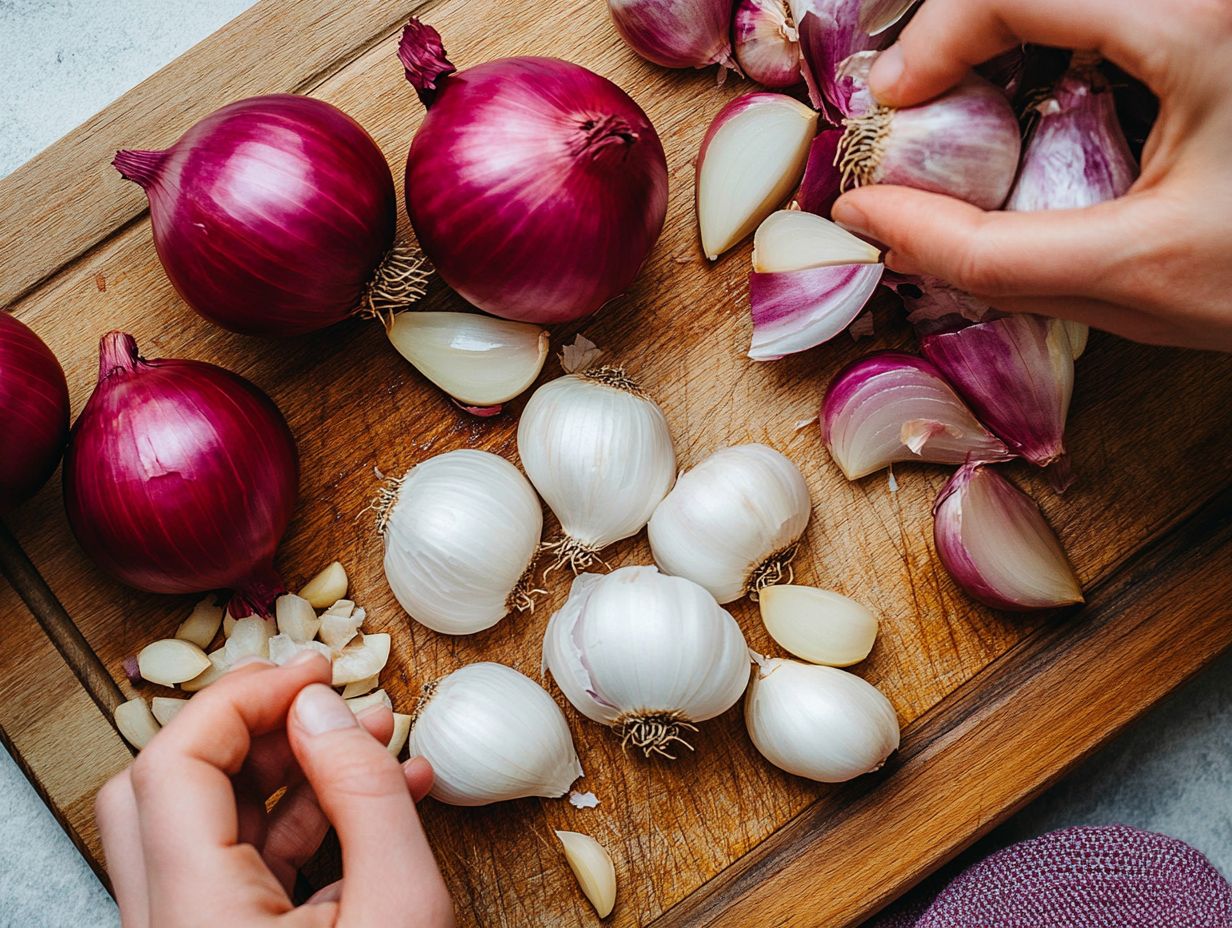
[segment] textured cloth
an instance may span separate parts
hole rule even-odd
[[[1012,846],[972,865],[930,901],[914,901],[874,922],[872,928],[1232,928],[1232,887],[1198,851],[1175,839],[1123,826],[1069,828]]]

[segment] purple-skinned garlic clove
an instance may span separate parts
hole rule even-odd
[[[919,0],[862,0],[859,21],[859,27],[872,36],[877,36],[899,23]]]
[[[727,69],[739,70],[732,56],[730,29],[733,13],[733,0],[609,0],[608,5],[616,29],[627,44],[640,56],[653,63],[670,68],[705,68],[715,64],[720,66],[721,79]]]
[[[794,86],[803,80],[798,34],[790,8],[784,0],[740,0],[733,19],[734,52],[738,63],[747,77],[769,88],[780,89]]]
[[[803,177],[795,199],[795,204],[800,210],[829,219],[832,207],[842,192],[842,174],[836,163],[839,145],[843,134],[840,129],[828,129],[819,133],[811,143]]]
[[[856,264],[808,268],[803,270],[750,274],[750,302],[753,325],[752,341],[748,355],[754,361],[770,361],[823,344],[844,331],[861,313],[876,289],[885,268],[880,264]]]
[[[821,111],[831,125],[841,125],[844,119],[863,110],[863,102],[852,100],[860,91],[859,82],[841,70],[844,62],[857,53],[880,50],[890,43],[890,35],[871,36],[859,26],[861,0],[791,0],[791,9],[797,25],[802,61],[802,70],[812,104]]]

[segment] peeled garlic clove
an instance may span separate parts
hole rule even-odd
[[[723,448],[680,476],[675,487],[656,510],[649,524],[649,541],[655,561],[665,573],[690,579],[710,592],[719,603],[727,603],[782,579],[790,572],[788,566],[812,513],[808,488],[798,467],[782,454],[760,443]]]
[[[391,700],[383,688],[369,694],[345,700],[347,705],[356,715],[373,706],[383,705],[392,711],[393,707]]]
[[[796,195],[795,204],[800,210],[826,218],[830,217],[832,207],[842,192],[842,175],[836,164],[839,146],[842,136],[842,129],[828,129],[819,133],[811,144],[803,177]]]
[[[335,561],[315,576],[301,589],[299,596],[308,601],[314,609],[324,609],[344,597],[347,591],[348,579],[346,572],[340,562]]]
[[[324,615],[334,615],[344,617],[350,617],[353,613],[356,605],[353,601],[345,599],[338,599],[326,609]]]
[[[406,714],[393,712],[394,724],[390,739],[387,745],[387,749],[395,758],[401,753],[407,742],[412,725],[412,716]]]
[[[544,639],[543,662],[569,701],[586,717],[613,727],[627,745],[671,759],[678,745],[690,746],[687,738],[694,725],[727,711],[739,698],[748,680],[748,653],[742,632],[733,618],[701,587],[685,578],[665,576],[653,567],[625,567],[606,575],[584,574],[575,580],[565,605],[551,618]]]
[[[333,653],[327,646],[318,641],[297,641],[287,635],[280,634],[269,639],[268,646],[268,658],[274,663],[281,666],[293,660],[301,654],[307,652],[314,652],[319,654],[327,660],[333,661]]]
[[[348,684],[344,687],[341,695],[344,700],[365,695],[373,690],[378,686],[379,680],[379,675],[373,675]]]
[[[429,380],[464,406],[483,407],[496,406],[514,398],[530,387],[541,371],[548,355],[549,339],[547,331],[537,326],[473,313],[439,312],[403,312],[396,315],[387,329],[387,334],[394,347]]]
[[[152,698],[150,708],[153,716],[161,726],[166,726],[187,704],[189,700],[180,698],[156,696]]]
[[[697,212],[703,249],[709,259],[713,261],[752,232],[761,220],[785,201],[802,176],[811,140],[816,133],[818,113],[790,97],[773,93],[754,93],[734,99],[718,113],[702,144],[697,167]]]
[[[542,509],[533,489],[516,467],[497,455],[477,450],[457,450],[434,457],[413,467],[398,486],[382,516],[385,574],[396,599],[412,618],[436,632],[455,635],[470,634],[492,627],[512,610],[528,607],[531,590],[530,574],[542,533]],[[521,421],[532,414],[529,403]]]
[[[527,677],[507,666],[487,662],[467,665],[425,688],[410,738],[410,753],[428,759],[435,773],[432,797],[452,805],[473,806],[532,796],[551,798],[563,796],[582,772],[563,712],[543,688]]]
[[[1043,468],[1060,461],[1066,454],[1064,435],[1074,384],[1073,350],[1063,321],[1026,314],[1016,314],[922,339],[922,352],[967,402],[981,422],[1021,456]]]
[[[792,585],[766,587],[759,595],[759,606],[763,623],[773,639],[787,651],[809,662],[837,667],[846,667],[863,661],[869,654],[875,642],[878,630],[877,620],[866,607],[841,594],[812,587]]]
[[[586,897],[591,903],[600,919],[605,918],[612,912],[615,903],[616,887],[615,868],[610,855],[594,838],[580,833],[557,830],[555,834],[563,846],[567,861]]]
[[[387,663],[390,655],[391,645],[390,635],[385,633],[361,635],[358,642],[352,642],[334,656],[331,685],[337,687],[346,685],[380,673]]]
[[[226,656],[225,647],[221,647],[207,654],[208,662],[208,667],[195,677],[182,683],[181,688],[187,692],[197,692],[219,679],[231,668]]]
[[[213,640],[217,633],[223,618],[223,607],[214,603],[214,596],[209,596],[198,602],[186,620],[180,625],[175,634],[175,638],[188,641],[202,649],[207,648]]]
[[[904,352],[877,352],[852,363],[837,374],[828,389],[821,410],[822,430],[830,455],[849,480],[856,480],[897,462],[914,461],[956,465],[968,462],[993,462],[1013,458],[1013,452],[984,428],[931,362]]]
[[[302,643],[311,641],[316,635],[321,622],[308,598],[292,594],[284,594],[275,600],[275,614],[278,631],[295,642]]]
[[[174,686],[194,678],[210,666],[210,660],[202,649],[189,641],[173,638],[156,641],[146,646],[138,655],[138,666],[141,676],[147,681],[167,686]]]
[[[326,612],[321,616],[319,634],[321,641],[332,651],[336,652],[341,650],[351,642],[358,633],[361,622],[362,614],[357,616],[353,613],[345,616]]]
[[[737,61],[748,78],[772,89],[793,87],[802,81],[798,35],[790,10],[783,0],[742,0],[737,5],[732,25],[734,50]]]
[[[114,711],[114,721],[119,732],[131,745],[139,750],[145,747],[161,728],[152,713],[149,706],[143,698],[138,697],[120,704]]]
[[[599,552],[616,541],[633,536],[643,528],[675,479],[675,452],[664,412],[621,368],[597,367],[549,381],[534,392],[522,413],[518,429],[518,453],[531,482],[559,520],[565,537],[544,546],[556,556],[557,564],[569,564],[577,573],[600,561]]]
[[[225,656],[228,663],[233,666],[241,660],[248,657],[269,658],[269,641],[274,635],[273,623],[258,616],[248,616],[237,621],[225,645]]]
[[[874,265],[880,263],[880,250],[855,236],[829,220],[813,213],[799,210],[780,210],[771,214],[760,224],[755,235],[752,262],[754,271],[760,273],[788,272],[820,267],[867,264]]]
[[[833,667],[804,664],[788,659],[760,659],[746,698],[745,722],[754,745],[769,762],[790,773],[820,782],[840,783],[879,769],[900,744],[899,724],[893,707],[880,691],[856,675]]]
[[[770,361],[818,346],[841,334],[862,312],[875,291],[884,269],[881,264],[859,264],[766,274],[751,273],[748,280],[753,332],[748,358],[757,361]]]
[[[949,573],[969,595],[992,608],[1016,611],[1051,608],[1081,603],[1085,597],[1061,544],[1033,500],[991,468],[975,465],[961,467],[941,491],[934,507],[934,539],[939,557]]]

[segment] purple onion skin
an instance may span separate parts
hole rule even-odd
[[[495,60],[453,74],[434,30],[414,20],[405,29],[399,55],[428,112],[410,148],[406,169],[406,207],[420,244],[441,278],[476,307],[506,319],[550,324],[580,319],[593,313],[631,286],[661,233],[667,206],[667,166],[661,142],[645,113],[615,84],[579,66],[555,59],[522,57]]]
[[[840,129],[828,129],[818,134],[811,144],[804,174],[796,199],[797,206],[803,211],[830,218],[832,208],[842,191],[842,172],[835,164],[842,133]]]
[[[70,525],[85,552],[105,571],[130,586],[153,593],[182,594],[222,589],[234,590],[230,608],[236,618],[254,611],[269,616],[275,597],[284,590],[272,566],[275,549],[291,517],[297,498],[298,458],[294,438],[276,405],[252,383],[215,365],[189,360],[143,360],[131,335],[112,331],[101,340],[99,384],[72,429],[64,464],[64,499]]]
[[[1019,313],[922,339],[921,350],[969,404],[981,422],[1018,454],[1042,468],[1059,463],[1066,455],[1064,436],[1073,383],[1073,358],[1062,327],[1060,340],[1053,335],[1062,324],[1039,316]]]
[[[640,56],[655,64],[672,69],[703,68],[716,64],[722,67],[734,67],[730,37],[735,0],[607,0],[615,27],[627,45]]]
[[[884,269],[879,263],[811,268],[793,271],[762,273],[754,272],[749,274],[749,298],[754,329],[749,358],[758,361],[771,361],[818,346],[841,334],[861,313],[876,290]]]
[[[908,320],[919,337],[954,331],[972,324],[1002,318],[1005,314],[993,308],[984,302],[938,278],[927,276],[902,275],[887,271],[883,282],[902,299]]]
[[[859,25],[862,0],[801,0],[792,6],[797,13],[797,24],[803,64],[802,70],[812,103],[833,126],[841,125],[844,118],[855,114],[852,99],[859,89],[852,77],[839,77],[837,72],[846,59],[858,52],[883,50],[894,40],[896,29],[870,37]]]
[[[124,177],[139,184],[148,194],[155,245],[165,270],[182,298],[204,317],[232,331],[250,335],[281,336],[308,333],[336,324],[358,311],[366,286],[395,242],[396,196],[391,171],[378,147],[358,123],[329,103],[302,96],[279,94],[237,101],[202,119],[166,151],[120,151],[113,163]]]
[[[0,458],[0,516],[34,495],[50,477],[59,462],[68,437],[69,423],[69,394],[64,373],[54,354],[34,332],[9,313],[0,311],[0,432],[6,447]]]

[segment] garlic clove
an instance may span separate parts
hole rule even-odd
[[[393,757],[398,757],[407,743],[412,725],[412,716],[407,714],[395,712],[393,714],[394,724],[390,739],[387,745],[387,749]]]
[[[351,616],[355,608],[355,602],[345,599],[338,599],[326,609],[324,615],[334,615],[346,617]]]
[[[333,661],[333,653],[327,646],[318,641],[297,641],[287,635],[280,634],[269,639],[268,646],[268,657],[274,663],[281,666],[293,660],[301,654],[307,652],[314,652],[319,654],[327,660]]]
[[[549,349],[549,334],[540,327],[474,313],[438,312],[404,312],[396,315],[387,329],[388,337],[398,351],[426,377],[462,405],[472,407],[497,406],[519,395],[531,386],[543,368]]]
[[[879,769],[900,744],[900,732],[895,710],[883,694],[858,676],[833,667],[805,664],[790,660],[761,658],[749,687],[745,707],[745,723],[755,747],[768,761],[787,772],[819,782],[840,783]]]
[[[157,696],[152,698],[150,706],[152,714],[161,727],[168,725],[174,717],[179,712],[187,705],[188,700],[182,698]]]
[[[834,125],[843,125],[845,118],[864,111],[869,104],[866,91],[843,70],[844,63],[857,54],[879,49],[888,43],[888,37],[873,37],[859,27],[858,20],[861,0],[789,0],[797,26],[802,63],[802,73],[809,91],[810,102],[825,114],[827,121]]]
[[[334,652],[340,651],[350,643],[358,633],[364,614],[363,610],[358,610],[347,615],[334,614],[327,612],[321,616],[318,633],[322,642]]]
[[[341,695],[344,700],[365,695],[373,690],[378,686],[379,680],[379,676],[375,674],[357,681],[347,684],[344,688]]]
[[[160,727],[149,706],[143,698],[138,697],[120,704],[114,711],[114,722],[120,734],[134,747],[141,751],[158,732]]]
[[[207,648],[216,636],[223,618],[223,607],[216,604],[212,595],[198,602],[186,620],[179,627],[173,637],[191,642],[201,649]]]
[[[562,844],[567,861],[587,899],[591,903],[600,919],[607,917],[614,908],[616,892],[615,868],[610,855],[594,838],[581,833],[557,830],[555,834]]]
[[[145,680],[166,686],[174,686],[194,678],[210,666],[210,660],[202,649],[189,641],[173,638],[156,641],[144,647],[137,657],[139,671]]]
[[[343,598],[347,592],[348,580],[346,572],[340,562],[335,561],[315,576],[301,589],[299,596],[308,601],[314,609],[323,609]]]
[[[878,622],[870,610],[846,596],[817,588],[793,585],[778,585],[765,588],[759,595],[759,606],[763,623],[773,639],[787,651],[809,662],[837,667],[846,667],[863,661],[872,650],[878,631]]]
[[[859,24],[860,28],[872,36],[877,36],[897,24],[915,4],[918,0],[863,0],[860,13]]]
[[[361,635],[359,641],[350,643],[335,655],[333,663],[332,685],[336,687],[355,682],[380,673],[388,661],[390,655],[391,643],[390,635],[385,633]]]
[[[380,689],[366,695],[345,700],[347,705],[356,715],[373,706],[383,705],[392,711],[393,707],[391,700],[384,689]]]
[[[959,469],[940,493],[934,507],[934,540],[940,559],[954,580],[973,598],[993,608],[1016,611],[1053,608],[1084,602],[1083,592],[1061,544],[1033,500],[990,467],[970,464]]]
[[[275,600],[275,614],[278,631],[298,643],[310,642],[316,635],[321,624],[311,603],[307,598],[292,594],[284,594]]]
[[[802,82],[798,36],[789,8],[782,0],[741,0],[737,5],[732,25],[734,53],[737,60],[747,77],[768,88],[777,89],[792,87]]]
[[[819,133],[811,143],[804,173],[793,204],[800,210],[829,218],[834,204],[842,193],[842,175],[836,164],[842,133],[841,129],[828,129]]]
[[[955,465],[970,461],[991,462],[1006,460],[1014,456],[1004,443],[987,431],[930,361],[903,352],[883,351],[863,357],[841,370],[828,387],[821,411],[822,431],[830,455],[849,480],[857,480],[897,462],[916,461]]]
[[[753,270],[759,273],[792,272],[811,268],[880,263],[880,250],[819,215],[799,210],[778,210],[762,221],[755,234],[752,258]]]
[[[1070,320],[1062,320],[1065,330],[1070,342],[1072,357],[1076,362],[1085,352],[1089,338],[1089,325]]]
[[[770,361],[820,345],[840,334],[860,315],[875,291],[885,268],[880,264],[855,264],[766,274],[752,273],[749,278],[749,292],[753,329],[748,358],[757,361]]]
[[[802,177],[811,141],[817,131],[818,113],[790,97],[772,93],[753,93],[733,100],[719,112],[704,139],[697,163],[697,211],[703,250],[712,262],[751,233],[762,219],[785,201]]]
[[[221,678],[230,668],[230,664],[226,658],[225,647],[221,647],[207,654],[209,666],[196,676],[182,683],[180,688],[187,692],[197,692]]]
[[[226,661],[232,666],[247,657],[269,658],[269,641],[274,635],[273,623],[258,616],[248,616],[237,621],[224,647]]]

